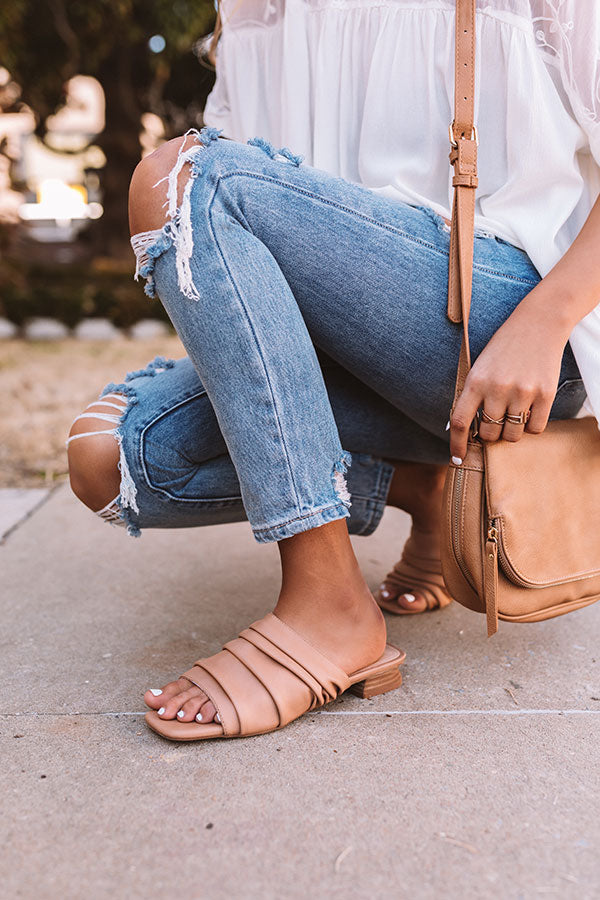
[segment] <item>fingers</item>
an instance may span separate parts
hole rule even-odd
[[[517,408],[517,405],[513,403],[507,410],[507,416],[502,434],[503,439],[510,442],[515,442],[521,439],[525,426],[525,422],[519,423],[509,421],[508,415],[517,418],[521,417],[525,419],[529,408]]]
[[[466,453],[470,427],[483,399],[481,392],[472,381],[470,386],[468,382],[458,401],[450,420],[451,429],[450,434],[450,451],[454,462],[461,463]]]
[[[482,440],[491,442],[496,441],[502,436],[506,407],[504,401],[486,401],[483,408],[488,418],[497,420],[497,422],[490,422],[486,421],[486,417],[482,415],[479,428],[479,435]]]
[[[478,431],[480,439],[486,442],[494,442],[501,439],[511,442],[520,441],[525,430],[531,433],[543,433],[548,421],[553,400],[550,395],[532,399],[521,393],[516,397],[506,399],[499,396],[482,398],[481,392],[467,384],[464,391],[456,405],[451,421],[450,450],[454,462],[460,464],[466,453],[470,427],[479,408],[482,412]],[[528,413],[530,419],[526,422],[508,421],[507,416],[526,418]]]
[[[537,399],[531,406],[531,414],[528,422],[524,429],[528,432],[538,434],[544,431],[548,422],[554,398],[554,394],[548,394]]]

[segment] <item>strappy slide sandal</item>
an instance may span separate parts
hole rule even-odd
[[[150,728],[169,740],[186,741],[253,736],[279,730],[305,713],[331,702],[347,690],[362,698],[370,698],[399,687],[402,681],[399,667],[406,654],[389,644],[378,661],[349,676],[272,613],[264,618],[252,624],[214,656],[200,660],[183,675],[205,693],[217,711],[220,721],[206,724],[163,719],[153,710],[144,716]]]
[[[375,597],[378,604],[382,609],[397,615],[414,615],[446,607],[453,601],[448,592],[442,575],[440,555],[425,556],[421,553],[416,552],[414,539],[412,533],[405,545],[401,559],[385,577],[381,586]],[[427,605],[425,609],[412,610],[401,607],[397,602],[399,597],[404,594],[418,595],[424,599]],[[387,597],[383,596],[384,589],[388,593]]]

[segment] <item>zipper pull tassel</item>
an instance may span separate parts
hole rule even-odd
[[[491,522],[488,532],[485,548],[484,575],[484,599],[486,610],[488,638],[498,631],[498,611],[497,607],[498,587],[498,531]]]

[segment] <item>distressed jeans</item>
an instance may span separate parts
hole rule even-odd
[[[124,393],[129,402],[117,429],[125,486],[119,499],[120,512],[133,534],[143,527],[192,526],[247,518],[257,541],[279,540],[346,516],[352,533],[370,533],[380,519],[393,471],[390,459],[443,463],[448,459],[448,422],[462,331],[446,317],[449,229],[434,211],[383,198],[363,187],[302,164],[287,148],[277,151],[262,138],[243,144],[219,138],[217,131],[208,128],[190,137],[169,177],[169,222],[163,229],[133,238],[148,295],[160,297],[187,351],[188,359],[175,364],[162,360],[103,391]],[[540,277],[525,252],[496,237],[476,232],[470,337],[474,359]],[[585,396],[578,368],[567,345],[551,417],[566,418],[577,414]],[[185,166],[190,172],[180,205],[177,199],[177,177]]]

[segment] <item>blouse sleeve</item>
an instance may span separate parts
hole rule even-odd
[[[537,45],[541,50],[547,63],[558,68],[560,78],[576,119],[589,139],[591,151],[596,161],[600,166],[600,3],[577,0],[532,0],[534,34]]]
[[[216,79],[212,90],[208,96],[206,101],[203,118],[205,125],[215,127],[222,130],[225,136],[230,136],[231,132],[231,111],[226,76],[223,64],[220,65],[220,49],[217,45],[216,60]]]

